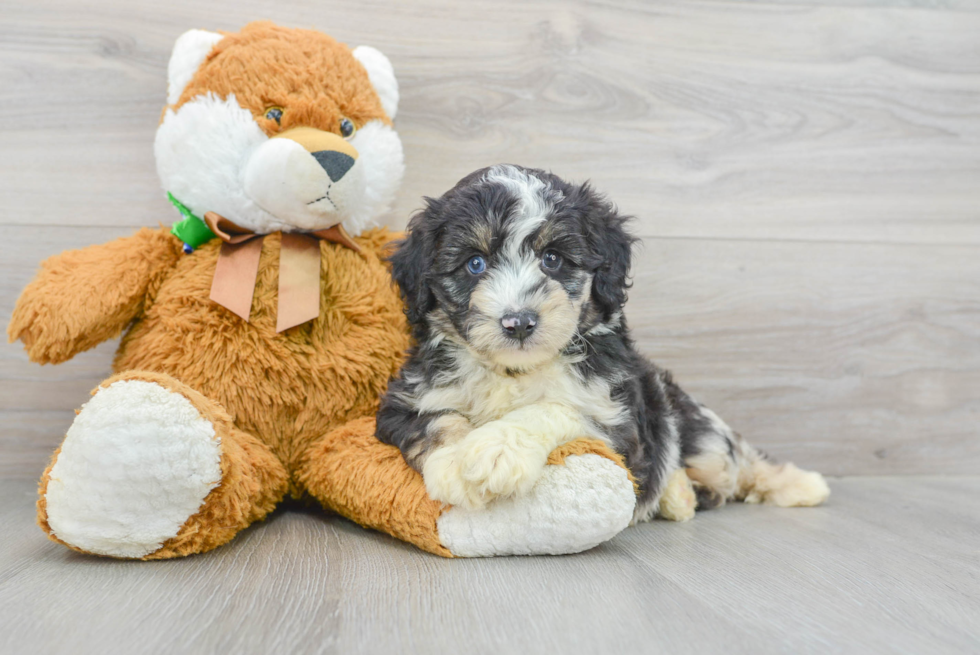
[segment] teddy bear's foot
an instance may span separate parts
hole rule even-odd
[[[586,550],[613,537],[631,522],[636,502],[634,483],[619,457],[599,441],[579,439],[553,451],[539,480],[526,494],[497,499],[485,507],[473,510],[445,505],[428,497],[421,475],[406,464],[398,448],[377,441],[374,418],[361,418],[333,431],[308,450],[299,477],[309,493],[329,508],[364,526],[380,530],[445,558],[527,554],[564,554]]]
[[[38,502],[39,522],[52,538],[79,551],[115,557],[154,559],[203,552],[229,540],[239,530],[271,510],[285,491],[286,473],[263,445],[233,427],[229,417],[217,404],[168,376],[135,372],[112,377],[96,390],[92,399],[82,407],[41,481],[41,494]]]
[[[456,557],[480,557],[506,555],[565,554],[588,550],[610,539],[628,526],[633,517],[636,499],[634,483],[618,458],[601,442],[581,439],[554,450],[541,476],[527,493],[497,499],[478,511],[455,506],[442,513],[437,523],[441,541]]]

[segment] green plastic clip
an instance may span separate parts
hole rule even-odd
[[[168,191],[168,199],[178,210],[184,218],[172,226],[171,232],[193,250],[202,244],[216,237],[216,236],[202,219],[195,215]]]

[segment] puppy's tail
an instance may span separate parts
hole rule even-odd
[[[699,436],[697,453],[686,458],[684,464],[697,493],[699,510],[720,505],[731,499],[752,503],[762,503],[784,507],[820,505],[829,497],[830,490],[823,476],[816,472],[803,470],[791,463],[777,463],[762,451],[754,447],[714,416],[712,434]]]
[[[830,490],[823,476],[818,472],[802,470],[792,463],[775,463],[764,453],[748,444],[740,436],[736,435],[746,453],[739,462],[739,473],[735,498],[748,503],[764,503],[783,507],[804,506],[815,506],[824,502],[830,496]]]

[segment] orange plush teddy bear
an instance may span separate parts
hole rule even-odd
[[[56,363],[123,333],[112,375],[80,410],[40,482],[39,523],[52,539],[79,551],[122,558],[160,559],[203,552],[218,546],[272,510],[286,495],[312,497],[331,510],[443,556],[576,552],[611,538],[631,521],[635,499],[631,479],[618,457],[599,443],[580,440],[553,452],[547,472],[528,496],[501,499],[480,510],[445,507],[427,497],[421,477],[405,464],[398,450],[374,439],[374,417],[380,397],[410,344],[402,303],[382,257],[391,234],[373,226],[392,200],[403,174],[402,147],[393,125],[399,93],[390,62],[378,50],[364,46],[352,49],[320,33],[255,22],[238,33],[186,32],[176,43],[168,70],[168,102],[156,136],[155,151],[161,183],[184,218],[170,229],[143,229],[129,237],[51,257],[20,297],[7,332],[12,340],[21,339],[34,362]]]

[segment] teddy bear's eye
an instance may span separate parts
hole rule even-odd
[[[353,135],[356,129],[352,121],[345,117],[341,118],[340,125],[340,131],[341,135],[345,138],[349,138]]]
[[[281,120],[283,113],[283,109],[280,107],[275,107],[275,106],[267,109],[265,113],[265,118],[271,120],[275,120],[277,124],[281,124]]]

